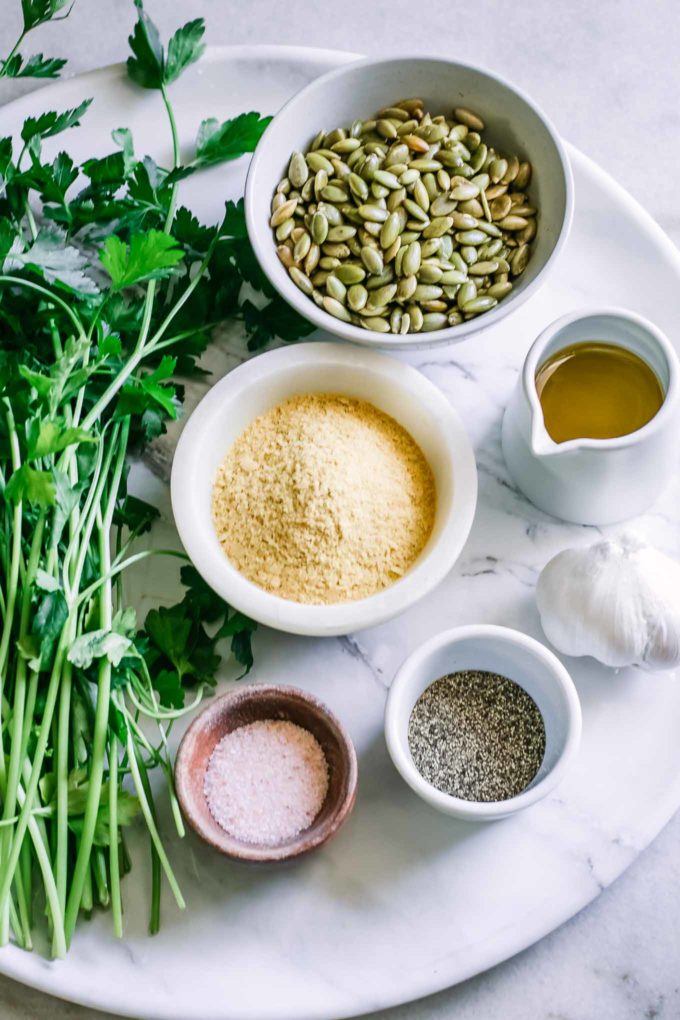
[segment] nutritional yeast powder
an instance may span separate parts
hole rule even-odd
[[[389,586],[411,567],[430,537],[435,513],[435,484],[429,464],[411,436],[392,418],[365,401],[332,394],[310,394],[289,399],[254,420],[236,440],[217,473],[213,490],[212,511],[215,528],[226,555],[243,575],[262,588],[298,603],[340,603],[369,596]]]

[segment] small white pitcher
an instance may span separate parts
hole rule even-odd
[[[501,444],[508,469],[515,483],[536,506],[559,518],[580,524],[601,525],[620,521],[642,513],[654,502],[676,469],[680,444],[678,409],[680,390],[680,362],[670,342],[653,324],[634,313],[618,309],[598,308],[566,315],[545,329],[531,347],[503,419]],[[624,347],[638,355],[657,373],[666,397],[655,417],[636,432],[613,439],[582,438],[556,444],[547,433],[535,381],[537,369],[552,355],[570,345],[590,341],[599,341]]]

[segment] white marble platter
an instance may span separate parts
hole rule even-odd
[[[345,721],[356,744],[360,765],[360,791],[355,812],[335,841],[315,856],[286,868],[259,871],[228,863],[190,836],[179,842],[165,824],[170,852],[188,904],[185,914],[164,898],[161,934],[147,937],[146,845],[135,843],[135,866],[124,884],[126,938],[116,943],[106,914],[80,926],[68,959],[57,963],[12,947],[0,951],[0,971],[55,995],[123,1015],[168,1020],[318,1020],[352,1016],[415,998],[467,978],[530,945],[581,909],[630,864],[680,805],[680,689],[674,677],[627,670],[614,674],[591,661],[565,660],[578,686],[584,713],[583,744],[576,764],[554,795],[518,817],[484,826],[458,823],[432,812],[403,784],[388,760],[381,731],[386,690],[399,663],[415,646],[444,627],[472,622],[499,622],[542,637],[532,594],[536,575],[548,558],[566,545],[590,543],[599,530],[565,525],[532,508],[511,485],[501,458],[499,434],[502,411],[527,347],[544,325],[569,309],[596,302],[618,303],[652,317],[680,347],[677,306],[680,285],[680,255],[644,211],[601,170],[572,148],[576,187],[576,216],[568,248],[541,293],[500,325],[457,346],[413,353],[407,358],[440,387],[460,412],[474,442],[480,475],[480,502],[470,539],[455,569],[437,591],[400,619],[352,638],[313,640],[262,631],[256,637],[254,681],[294,683],[318,694]],[[299,87],[351,56],[309,49],[257,47],[212,50],[174,91],[182,140],[188,144],[200,119],[211,114],[223,118],[249,108],[272,113]],[[68,136],[68,148],[77,159],[109,151],[111,128],[131,126],[138,148],[167,161],[169,145],[158,97],[132,88],[116,66],[33,93],[0,110],[0,132],[17,131],[26,115],[96,97],[83,126]],[[184,197],[203,219],[217,219],[224,198],[240,195],[246,166],[242,161],[187,183]],[[679,551],[680,477],[676,477],[657,507],[626,527],[676,556]],[[142,613],[151,603],[175,601],[176,566],[147,568],[130,583]],[[133,472],[137,492],[161,506],[163,517],[151,540],[165,546],[176,541],[165,483],[143,467]],[[232,331],[210,361],[219,376],[244,357],[242,338]],[[154,468],[162,475],[167,468],[168,446],[158,451]]]

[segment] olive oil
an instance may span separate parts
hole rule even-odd
[[[661,383],[650,366],[635,353],[617,345],[596,341],[588,341],[566,347],[553,355],[538,368],[535,380],[547,432],[556,443],[581,438],[609,439],[627,435],[643,427],[657,414],[665,399]]]

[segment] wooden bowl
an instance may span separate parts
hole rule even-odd
[[[276,685],[249,685],[211,701],[189,726],[179,747],[175,764],[175,784],[181,808],[188,823],[204,841],[227,856],[241,860],[263,862],[287,860],[305,854],[322,845],[336,833],[353,808],[357,783],[357,763],[355,750],[346,730],[324,705],[307,693],[296,688]],[[232,836],[219,825],[210,812],[204,792],[204,779],[209,760],[216,745],[227,733],[252,722],[269,719],[290,721],[311,732],[322,747],[329,769],[329,785],[325,800],[317,816],[309,827],[288,841],[274,846],[244,842]]]

